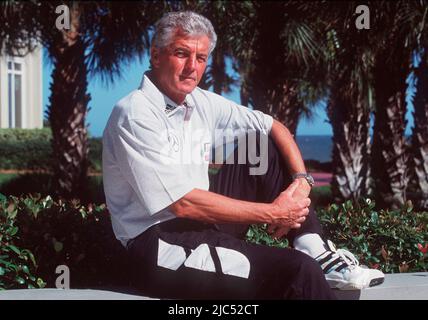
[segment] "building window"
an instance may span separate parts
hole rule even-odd
[[[13,57],[9,57],[7,63],[8,87],[8,100],[9,122],[9,128],[23,128],[23,78],[23,67],[22,58]]]

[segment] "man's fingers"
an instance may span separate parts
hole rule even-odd
[[[307,219],[305,218],[307,217],[303,216],[299,218],[298,218],[296,222],[301,224],[302,223]]]
[[[310,198],[305,198],[300,200],[299,200],[298,204],[299,204],[301,208],[305,208],[309,207],[311,202]]]
[[[285,235],[290,231],[290,228],[288,227],[281,227],[283,228],[279,228],[273,235],[273,238],[281,238]]]
[[[299,186],[299,182],[298,180],[294,180],[292,184],[291,183],[285,191],[289,196],[293,196],[292,195],[298,187]]]
[[[277,226],[276,225],[271,224],[269,225],[268,226],[267,231],[270,235],[271,234],[277,229]]]

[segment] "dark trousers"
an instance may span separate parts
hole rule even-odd
[[[180,218],[155,225],[136,238],[128,248],[133,285],[146,295],[156,297],[178,299],[335,299],[334,294],[327,283],[320,267],[316,261],[305,254],[290,248],[283,249],[248,243],[243,239],[248,225],[216,225]],[[258,176],[249,174],[250,164],[225,164],[211,180],[210,190],[237,199],[270,203],[291,181],[281,157],[273,141],[269,137],[268,154],[268,168],[266,174]],[[287,236],[291,244],[296,236],[303,233],[321,233],[321,226],[312,210],[301,228],[290,232]]]

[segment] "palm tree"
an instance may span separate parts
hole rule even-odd
[[[121,72],[120,66],[124,62],[128,62],[136,55],[142,56],[147,50],[149,46],[148,28],[161,14],[165,7],[164,2],[54,2],[33,1],[18,3],[13,2],[2,4],[2,18],[6,25],[10,25],[9,29],[1,28],[4,44],[8,48],[15,48],[37,40],[44,45],[54,66],[52,77],[50,103],[47,114],[52,127],[53,137],[52,141],[53,153],[56,160],[53,170],[57,185],[55,189],[59,195],[66,197],[75,197],[85,195],[88,160],[87,128],[85,122],[90,96],[87,92],[87,75],[99,74],[105,80],[111,80]],[[58,30],[55,23],[58,15],[55,11],[56,7],[63,4],[67,5],[70,10],[70,30]],[[15,37],[4,37],[11,34]]]
[[[303,4],[299,1],[292,1],[288,2],[253,2],[251,10],[252,19],[248,19],[244,28],[245,36],[241,41],[234,44],[233,50],[242,79],[241,96],[257,109],[272,115],[286,125],[291,132],[295,135],[299,117],[307,110],[301,88],[304,86],[308,87],[308,68],[311,63],[316,61],[317,48],[313,40],[312,29],[308,26],[309,22],[304,17],[300,8]]]
[[[407,87],[406,79],[410,72],[412,61],[412,53],[417,47],[417,37],[423,30],[426,7],[426,1],[402,1],[390,2],[386,1],[373,3],[374,20],[382,27],[377,30],[372,39],[374,40],[372,44],[375,49],[375,65],[373,71],[376,110],[375,115],[373,144],[372,169],[375,186],[375,196],[378,204],[385,206],[397,207],[405,204],[407,188],[409,180],[409,167],[408,146],[404,134],[407,122],[405,118],[406,110],[405,96]]]
[[[354,2],[320,4],[318,12],[323,28],[325,57],[327,61],[326,66],[327,79],[325,81],[328,85],[329,90],[327,112],[333,131],[332,165],[333,169],[332,194],[337,201],[348,199],[356,200],[370,192],[369,178],[370,168],[370,145],[369,132],[371,101],[371,87],[370,72],[372,56],[370,50],[366,44],[368,35],[366,30],[357,30],[354,25],[355,18],[355,9],[358,4]]]
[[[412,167],[412,175],[413,181],[418,190],[416,202],[417,206],[423,209],[428,209],[428,60],[427,49],[424,48],[419,65],[416,71],[417,84],[416,85],[416,93],[413,100],[414,108],[414,125],[412,135],[412,157],[414,165]]]

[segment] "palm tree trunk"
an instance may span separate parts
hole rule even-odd
[[[375,103],[376,107],[375,114],[372,161],[372,170],[374,181],[375,198],[378,205],[396,208],[404,204],[406,200],[406,191],[408,183],[408,158],[407,151],[408,147],[405,138],[404,133],[407,121],[405,120],[406,108],[405,100],[406,86],[406,78],[409,70],[408,63],[405,56],[398,56],[392,61],[387,62],[385,58],[387,54],[377,56],[374,72]]]
[[[412,153],[413,157],[412,175],[413,181],[417,188],[417,194],[416,205],[422,209],[428,209],[428,65],[426,49],[423,55],[422,55],[420,64],[416,72],[417,79],[416,92],[414,100],[414,126],[412,134]]]
[[[263,93],[259,89],[256,93],[252,93],[252,100],[255,104],[255,108],[273,116],[277,120],[284,124],[293,135],[296,134],[298,122],[302,108],[298,96],[297,86],[288,81],[283,81],[282,84],[277,85],[273,85]]]
[[[246,83],[244,82],[242,82],[240,89],[240,95],[241,105],[246,106],[248,107],[250,98]]]
[[[333,153],[332,157],[333,177],[331,186],[332,190],[332,194],[336,201],[341,201],[349,199],[356,201],[361,197],[366,195],[369,191],[368,179],[369,173],[369,162],[370,148],[369,125],[370,111],[364,100],[359,94],[356,94],[350,99],[347,93],[355,91],[351,88],[341,89],[341,83],[336,83],[335,88],[333,88],[328,105],[328,114],[333,130]]]
[[[226,69],[224,52],[222,51],[218,48],[218,49],[214,51],[212,58],[211,70],[213,85],[213,89],[215,93],[220,94],[221,94],[225,85],[226,77]]]
[[[87,92],[87,67],[85,61],[85,53],[86,47],[78,34],[79,20],[78,6],[73,6],[71,13],[71,31],[62,31],[62,41],[54,42],[59,44],[49,49],[54,60],[54,68],[52,78],[50,102],[48,113],[53,135],[52,142],[53,156],[55,160],[53,168],[56,194],[66,198],[82,198],[86,195],[88,159],[87,129],[85,123],[85,118],[88,111],[88,104],[90,96]]]

